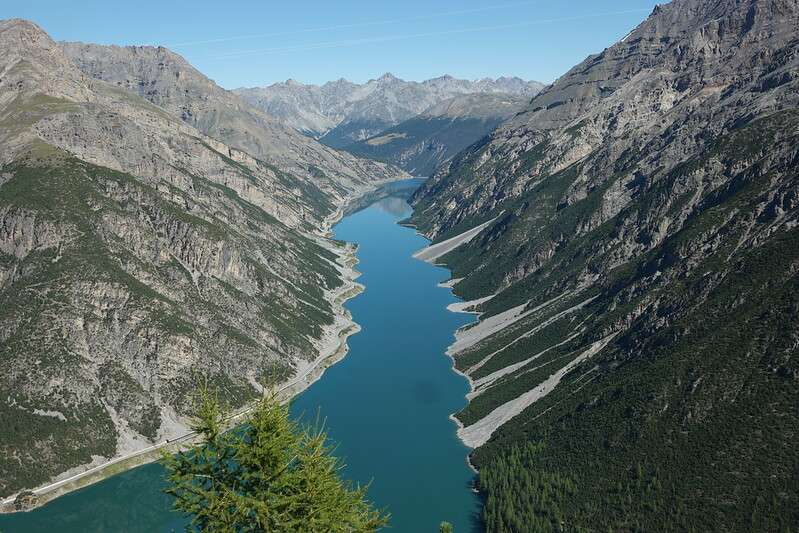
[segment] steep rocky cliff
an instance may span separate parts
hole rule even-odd
[[[388,73],[360,85],[343,79],[327,83],[321,86],[302,84],[292,80],[265,87],[244,88],[235,90],[237,94],[282,122],[298,130],[318,138],[327,145],[342,148],[375,135],[410,118],[443,101],[458,95],[477,93],[498,93],[522,96],[529,99],[543,88],[543,84],[533,81],[527,82],[517,78],[482,79],[473,81],[444,76],[420,82],[406,81]]]
[[[394,164],[417,176],[430,176],[437,167],[462,150],[486,136],[501,123],[523,109],[530,98],[499,93],[474,93],[452,97],[429,108],[420,114],[363,141],[347,146],[346,150],[354,154]]]
[[[205,134],[301,178],[305,178],[330,196],[340,196],[349,190],[382,177],[397,177],[397,171],[369,160],[353,157],[347,153],[334,150],[277,121],[230,91],[223,89],[194,68],[179,55],[163,47],[137,46],[120,47],[80,43],[60,43],[62,50],[85,74],[142,97]]]
[[[314,364],[338,349],[341,332],[350,326],[340,298],[353,287],[341,247],[316,234],[343,200],[379,180],[401,176],[400,171],[329,150],[292,132],[284,146],[250,109],[216,88],[189,83],[192,121],[177,113],[181,100],[160,77],[138,77],[136,83],[153,88],[148,101],[125,87],[88,77],[38,26],[23,20],[0,21],[0,428],[0,496],[40,484],[65,471],[129,452],[184,432],[187,397],[201,379],[216,384],[235,407],[256,396],[263,387],[311,374]],[[177,77],[199,79],[185,64]],[[146,60],[131,67],[137,72],[151,72]]]
[[[799,5],[796,0],[677,0],[661,7],[620,42],[581,63],[532,100],[527,109],[446,164],[415,196],[414,224],[437,241],[446,241],[484,223],[478,233],[436,260],[451,266],[457,293],[473,301],[463,307],[482,312],[480,323],[459,332],[450,352],[457,368],[473,380],[469,406],[457,414],[462,439],[477,448],[472,455],[486,499],[484,518],[490,531],[567,530],[777,531],[799,525],[799,457],[790,444],[799,430],[799,125]]]

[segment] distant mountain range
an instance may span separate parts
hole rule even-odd
[[[233,91],[279,121],[321,141],[331,147],[342,148],[374,136],[455,96],[476,93],[500,93],[530,98],[543,88],[544,84],[534,81],[527,81],[514,77],[487,78],[474,81],[459,79],[447,75],[420,82],[406,81],[387,73],[378,78],[359,84],[342,79],[320,85],[307,85],[291,80],[266,87],[242,88]]]

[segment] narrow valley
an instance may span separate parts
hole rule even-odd
[[[425,533],[649,532],[722,531],[726,533],[799,531],[799,174],[799,0],[641,0],[548,2],[359,2],[181,6],[171,3],[67,5],[51,0],[7,0],[0,8],[0,533],[142,532]]]
[[[392,526],[400,531],[433,531],[443,519],[465,532],[477,530],[479,523],[479,502],[471,488],[475,474],[465,462],[469,449],[459,441],[450,414],[465,406],[466,380],[452,371],[452,362],[442,354],[452,339],[452,331],[474,319],[468,315],[452,313],[446,307],[458,301],[439,283],[448,279],[448,271],[413,258],[412,253],[426,246],[427,240],[397,223],[412,214],[406,199],[420,184],[420,180],[396,182],[377,190],[370,201],[358,204],[358,211],[348,215],[333,228],[334,238],[357,244],[357,281],[367,289],[346,304],[360,330],[348,340],[348,354],[291,403],[293,416],[311,423],[321,417],[346,464],[345,476],[363,484],[371,483],[368,493],[377,506],[390,509]],[[185,522],[172,510],[169,498],[162,494],[164,468],[154,463],[125,472],[57,499],[31,512],[0,516],[0,531],[48,532],[53,522],[65,533],[91,531],[168,532]],[[374,456],[385,458],[376,464]]]

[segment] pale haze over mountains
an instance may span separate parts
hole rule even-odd
[[[447,75],[420,82],[401,80],[388,73],[360,85],[343,79],[320,85],[305,85],[292,80],[263,87],[235,89],[237,94],[282,122],[321,140],[325,144],[338,148],[366,139],[423,112],[430,107],[454,96],[475,93],[502,93],[527,97],[532,97],[544,87],[542,83],[511,77],[502,77],[497,79],[465,80],[457,79]]]

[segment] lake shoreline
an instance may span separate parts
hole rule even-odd
[[[466,457],[466,462],[469,468],[477,475],[479,475],[479,471],[471,461],[471,452],[474,448],[465,442],[460,433],[466,428],[463,424],[455,415],[457,413],[452,413],[448,416],[455,424],[457,428],[456,434],[458,438],[466,447],[470,449],[470,453]],[[452,364],[452,371],[456,374],[466,379],[469,386],[469,392],[465,397],[469,402],[469,395],[475,391],[474,382],[471,376],[459,370],[456,366],[456,362],[454,356],[450,351],[451,344],[448,348],[445,354],[450,360]],[[478,318],[472,324],[479,321],[479,313],[462,309],[455,306],[451,305],[447,307],[447,312],[477,315]],[[445,284],[440,284],[441,287],[449,288],[452,293],[452,285],[446,285],[446,281]],[[476,492],[480,492],[477,488],[475,479],[475,483],[472,489]]]
[[[331,437],[339,443],[341,456],[347,460],[350,478],[362,483],[374,482],[369,493],[378,505],[389,505],[396,522],[391,525],[402,531],[421,531],[423,522],[435,528],[444,516],[451,519],[457,530],[471,531],[480,511],[479,500],[474,492],[475,471],[469,460],[470,449],[457,436],[458,425],[451,415],[465,406],[464,395],[472,389],[463,375],[455,371],[452,359],[443,356],[455,330],[473,320],[468,315],[451,313],[446,307],[461,301],[440,283],[452,276],[451,272],[413,255],[428,246],[430,241],[405,223],[410,210],[406,196],[400,194],[393,200],[380,201],[336,227],[336,238],[360,243],[363,249],[358,252],[368,293],[350,305],[356,320],[364,325],[364,332],[353,344],[354,357],[345,361],[308,394],[301,396],[294,407],[296,414],[318,412],[331,420]],[[433,472],[440,472],[437,481],[408,494],[408,489]],[[431,489],[446,487],[446,495]],[[363,406],[360,398],[370,398]],[[446,507],[457,501],[458,507]],[[349,388],[357,393],[342,392]]]
[[[449,289],[451,294],[461,301],[446,306],[447,312],[475,315],[476,320],[457,329],[453,332],[455,339],[447,348],[445,355],[450,359],[452,371],[457,375],[465,378],[469,386],[469,391],[465,397],[469,402],[471,394],[475,392],[474,380],[466,373],[457,368],[453,348],[458,341],[458,332],[462,331],[479,323],[482,312],[472,310],[474,306],[490,299],[493,295],[477,300],[465,301],[454,293],[454,286],[465,278],[452,278],[452,272],[446,265],[437,262],[438,258],[475,237],[490,221],[489,221],[440,243],[433,244],[429,237],[420,232],[416,226],[408,222],[402,224],[413,229],[419,235],[431,241],[428,246],[417,251],[412,255],[418,260],[447,269],[450,273],[450,279],[438,283],[438,287]],[[457,427],[457,438],[470,450],[476,449],[465,441],[462,434],[466,427],[455,415],[457,413],[450,413],[449,418]],[[471,451],[466,457],[467,466],[478,476],[480,472],[471,461]],[[437,246],[444,244],[454,244],[443,253],[435,253]],[[479,493],[475,479],[475,485],[471,488],[474,492]]]
[[[444,518],[463,531],[477,531],[481,504],[475,489],[475,472],[469,463],[470,449],[457,437],[457,425],[449,415],[461,409],[470,386],[453,369],[452,359],[442,358],[455,330],[473,320],[468,315],[451,313],[446,306],[459,303],[459,299],[437,285],[451,273],[412,258],[413,252],[428,245],[427,240],[396,224],[411,211],[406,201],[412,182],[382,186],[373,203],[344,213],[335,211],[304,237],[331,251],[319,252],[335,267],[336,287],[323,295],[336,309],[345,305],[349,312],[340,314],[318,333],[312,359],[296,361],[291,386],[282,385],[284,398],[292,397],[289,416],[301,420],[313,413],[328,426],[329,435],[343,464],[342,477],[369,488],[369,499],[377,506],[391,509],[392,525],[400,531],[434,530]],[[182,530],[186,517],[172,511],[173,500],[162,491],[168,484],[163,467],[146,454],[118,463],[112,472],[105,469],[95,473],[97,483],[57,498],[31,512],[12,513],[0,520],[0,530],[48,532],[52,523],[61,524],[65,532],[114,531],[148,532]],[[187,439],[165,448],[169,453],[194,441]],[[164,449],[149,452],[157,459]],[[245,420],[230,419],[230,426]]]
[[[366,195],[374,193],[386,185],[399,180],[384,180],[362,189],[342,199],[337,209],[323,220],[316,232],[307,235],[324,248],[336,254],[343,286],[327,293],[327,297],[333,309],[334,323],[328,326],[320,339],[314,339],[314,344],[320,352],[317,358],[301,370],[301,374],[278,386],[275,392],[282,401],[286,402],[301,393],[322,377],[326,369],[343,359],[349,351],[347,339],[361,330],[344,304],[362,292],[366,288],[355,280],[361,275],[355,268],[357,264],[357,246],[351,243],[341,245],[332,239],[332,227],[344,217],[348,207]],[[53,478],[48,482],[33,489],[22,490],[0,501],[0,514],[24,513],[39,508],[60,497],[134,468],[158,461],[164,452],[176,453],[195,442],[193,431],[176,437],[159,442],[137,451],[113,457],[100,464],[89,463],[75,467]],[[244,407],[230,417],[231,426],[253,409],[254,403]],[[24,497],[23,508],[17,508],[17,501]]]

